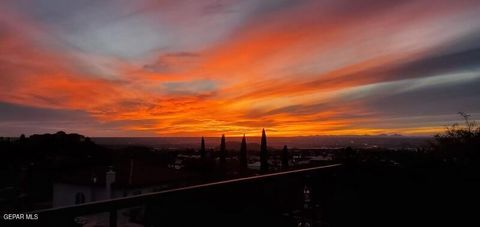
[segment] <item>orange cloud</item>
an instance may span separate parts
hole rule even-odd
[[[150,50],[159,53],[157,57],[148,56],[133,60],[118,56],[87,52],[65,42],[48,33],[51,27],[35,22],[26,16],[11,12],[0,17],[0,101],[35,107],[84,111],[100,123],[111,122],[125,122],[117,130],[146,132],[155,135],[182,136],[210,136],[226,133],[233,136],[256,135],[261,128],[268,127],[270,135],[279,136],[328,134],[332,135],[351,134],[401,133],[412,134],[431,134],[441,129],[418,121],[416,125],[406,127],[400,124],[387,127],[374,123],[394,116],[381,116],[381,110],[370,108],[368,88],[364,98],[345,98],[351,89],[369,85],[380,86],[384,82],[391,82],[428,75],[410,75],[393,72],[409,63],[430,56],[438,45],[442,45],[456,37],[456,33],[430,37],[430,32],[435,35],[438,30],[430,30],[424,27],[450,11],[445,7],[438,7],[435,13],[407,15],[416,5],[401,4],[391,10],[385,2],[365,11],[349,11],[353,15],[342,14],[334,3],[328,4],[310,3],[267,13],[249,20],[211,46],[198,48],[194,51],[170,51]],[[407,40],[402,40],[402,34],[414,34]],[[455,12],[461,12],[461,7],[456,5]]]

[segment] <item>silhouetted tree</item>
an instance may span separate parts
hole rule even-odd
[[[84,136],[77,134],[67,134],[63,132],[53,134],[38,134],[29,136],[21,135],[18,140],[0,142],[0,151],[3,157],[0,161],[0,170],[2,177],[2,183],[0,183],[0,187],[6,185],[11,186],[13,194],[0,193],[0,201],[4,201],[0,205],[0,210],[3,206],[5,201],[12,204],[12,209],[31,209],[31,205],[35,204],[39,202],[51,201],[51,193],[54,180],[61,175],[64,170],[85,169],[90,168],[93,166],[103,166],[112,162],[112,157],[110,152],[107,148],[97,145],[91,141],[87,141]],[[21,195],[22,199],[17,198]]]
[[[23,134],[21,134],[20,139],[19,138],[20,142],[25,142],[26,140],[26,136]]]
[[[248,164],[247,157],[247,147],[245,134],[244,134],[242,139],[240,151],[239,155],[239,159],[241,168],[246,168]]]
[[[226,156],[227,156],[226,152],[225,136],[223,133],[222,135],[220,147],[220,162],[223,164],[225,164],[226,160]]]
[[[202,159],[205,159],[206,157],[206,153],[205,144],[204,137],[201,138],[201,142],[200,155]]]
[[[287,146],[285,145],[282,152],[282,168],[288,168],[289,164],[289,154]]]
[[[265,129],[262,130],[261,147],[260,152],[260,156],[261,168],[260,166],[261,171],[267,171],[268,169],[268,158],[267,141],[266,136]]]
[[[435,140],[432,145],[434,150],[440,153],[443,157],[443,159],[452,164],[474,164],[479,162],[480,150],[480,127],[476,121],[470,120],[470,115],[462,112],[459,112],[464,121],[464,126],[457,124],[447,127],[444,133],[438,134],[435,136]]]

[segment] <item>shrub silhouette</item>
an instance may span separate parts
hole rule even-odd
[[[480,146],[480,127],[478,123],[470,119],[470,115],[462,112],[459,112],[465,123],[462,125],[456,123],[450,126],[446,127],[446,129],[443,133],[435,135],[435,140],[432,146],[435,151],[439,152],[445,162],[457,165],[472,165],[479,162]]]

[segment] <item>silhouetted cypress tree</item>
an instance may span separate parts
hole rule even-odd
[[[227,157],[226,151],[225,136],[223,133],[222,135],[220,147],[220,161],[223,165],[226,161],[226,155]]]
[[[201,142],[200,155],[202,159],[205,159],[206,155],[205,144],[204,137],[202,137],[201,140]]]
[[[289,162],[289,154],[287,146],[285,145],[282,152],[282,167],[284,168],[288,168]]]
[[[261,171],[267,171],[268,169],[268,158],[267,143],[265,131],[265,129],[263,129],[262,132],[261,145],[260,156],[261,168],[260,166]]]
[[[245,133],[244,135],[241,144],[240,152],[239,155],[239,159],[241,168],[247,168],[248,163],[247,158],[247,147]]]

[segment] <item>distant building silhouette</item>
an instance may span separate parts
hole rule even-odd
[[[244,134],[242,139],[241,146],[239,154],[239,159],[241,168],[247,168],[248,163],[247,158],[247,147],[245,134]]]
[[[289,154],[287,146],[285,145],[282,152],[282,168],[288,168],[289,162]]]
[[[262,131],[261,145],[260,154],[260,162],[261,168],[260,166],[261,171],[267,171],[268,169],[268,155],[267,146],[267,142],[265,130],[264,128]]]
[[[200,155],[202,159],[205,159],[206,157],[206,153],[205,144],[204,137],[202,137],[201,140]]]
[[[227,153],[226,149],[225,136],[223,133],[222,135],[220,147],[220,160],[221,164],[225,164],[226,160]]]

